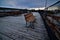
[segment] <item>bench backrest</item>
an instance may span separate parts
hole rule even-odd
[[[34,15],[32,13],[28,13],[24,15],[25,17],[26,22],[33,22],[35,19]]]

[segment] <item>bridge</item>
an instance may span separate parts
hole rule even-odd
[[[33,10],[23,9],[9,8],[4,8],[0,7],[0,31],[1,29],[0,34],[0,40],[60,40],[60,9],[59,8],[57,9],[52,10],[52,7],[58,4],[60,4],[60,1],[58,1],[58,2],[47,8],[46,9],[48,10]],[[34,23],[34,25],[35,29],[25,27],[26,23],[24,16],[25,13],[29,13],[28,12],[34,13],[32,14],[34,15],[36,19],[36,23]]]

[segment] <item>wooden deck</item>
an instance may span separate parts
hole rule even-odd
[[[0,40],[49,40],[48,34],[46,30],[45,26],[41,17],[38,13],[33,13],[36,18],[36,22],[38,22],[34,24],[35,29],[28,28],[24,27],[26,26],[26,24],[25,20],[24,15],[13,17],[15,16],[11,16],[5,17],[0,18]]]

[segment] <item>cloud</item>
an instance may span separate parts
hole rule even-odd
[[[3,6],[17,7],[18,8],[40,7],[44,5],[40,5],[44,3],[39,0],[3,0],[2,4],[1,4]],[[40,3],[41,3],[41,4]]]
[[[18,2],[13,0],[14,1],[10,1],[9,0],[8,5],[16,8],[26,8],[28,7],[21,4],[18,4]]]
[[[17,3],[13,1],[6,1],[7,5],[16,6]]]
[[[33,8],[36,7],[34,8],[39,7],[44,7],[45,6],[45,2],[46,0],[0,0],[0,6],[8,7],[21,8]],[[56,0],[47,0],[47,5],[48,7],[50,5],[54,3]],[[49,4],[49,5],[48,5],[48,4]]]
[[[19,5],[17,0],[3,0],[5,1],[1,2],[0,6],[10,7],[14,8],[12,7],[17,8],[28,8],[28,6],[25,6],[19,3]]]

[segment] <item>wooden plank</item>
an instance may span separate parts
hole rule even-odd
[[[35,18],[32,13],[28,13],[30,14],[26,14],[24,15],[25,17],[26,22],[32,22],[36,19]]]
[[[49,16],[56,20],[60,20],[60,17],[59,16],[47,15],[48,16]]]
[[[31,13],[23,15],[27,18],[28,17],[33,16],[33,14]]]
[[[58,39],[60,39],[60,32],[58,28],[58,26],[53,23],[48,19],[46,21],[48,25],[51,29],[53,32],[58,33],[56,34],[55,34]]]
[[[57,20],[57,21],[60,21],[60,17],[59,16],[54,16],[54,15],[46,15],[47,16],[43,15],[43,19],[44,18],[47,24],[51,28],[52,32],[54,32],[55,36],[60,40],[60,31],[58,27],[56,24],[55,24],[51,21],[53,19]],[[50,17],[53,18],[51,20],[48,17]],[[54,20],[53,21],[54,21]]]
[[[57,25],[54,25],[48,18],[46,21],[49,27],[54,31],[56,30],[55,26]]]

